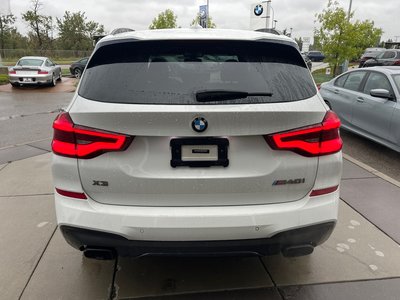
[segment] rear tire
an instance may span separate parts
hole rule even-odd
[[[74,77],[77,79],[81,79],[80,78],[82,74],[82,72],[79,68],[75,68],[73,72],[74,73]]]
[[[325,101],[325,102],[329,108],[331,111],[332,109],[331,104],[327,101]]]
[[[20,87],[20,84],[18,83],[10,83],[12,86],[13,87],[15,88]]]
[[[52,80],[50,84],[50,86],[55,87],[57,82],[57,80],[55,76],[55,74],[52,75]]]
[[[61,71],[57,80],[61,82],[62,80],[62,73]]]

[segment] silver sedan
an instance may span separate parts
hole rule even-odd
[[[329,107],[341,118],[343,128],[384,145],[400,153],[400,67],[374,67],[366,69],[356,69],[345,73],[328,82],[321,85],[320,93]]]
[[[47,57],[27,56],[20,59],[15,66],[9,68],[9,81],[13,86],[30,85],[48,85],[55,86],[57,81],[61,80],[62,76],[61,67],[57,65],[48,58]]]

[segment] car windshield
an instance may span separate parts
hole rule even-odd
[[[371,52],[367,52],[362,56],[367,57],[374,57],[374,58],[381,53],[383,52],[381,51],[369,51]]]
[[[393,78],[396,84],[397,89],[400,94],[400,74],[395,74],[397,75],[393,75]]]
[[[300,100],[308,98],[316,94],[316,89],[305,63],[297,49],[290,45],[264,42],[211,41],[143,41],[139,42],[128,42],[103,46],[97,50],[87,67],[86,74],[82,79],[79,94],[88,99],[105,102],[144,104],[200,104],[196,100],[197,92],[214,91],[221,91],[248,93],[248,97],[229,99],[225,101],[208,101],[202,104],[223,104],[287,102]]]
[[[43,60],[39,59],[22,59],[18,61],[17,65],[20,66],[41,66],[43,64]]]

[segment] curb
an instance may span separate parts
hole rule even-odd
[[[377,170],[362,162],[361,162],[354,158],[349,155],[343,153],[343,158],[355,164],[369,172],[392,184],[400,188],[400,182],[381,172]]]

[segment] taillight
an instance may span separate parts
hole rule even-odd
[[[126,149],[133,139],[133,137],[121,134],[114,133],[81,126],[74,124],[68,113],[65,112],[58,115],[53,124],[54,131],[54,135],[52,143],[52,149],[55,154],[68,157],[86,159],[93,158],[106,152],[117,151],[122,151]]]
[[[56,188],[55,188],[57,193],[61,195],[66,197],[78,199],[83,199],[81,200],[87,199],[87,197],[84,193],[80,193],[76,192],[68,191]]]
[[[12,69],[11,70],[10,69],[8,73],[11,74],[16,74],[16,71]]]
[[[339,133],[340,120],[336,114],[332,111],[328,111],[325,116],[323,122],[319,124],[311,126],[264,136],[265,139],[272,149],[279,150],[285,150],[292,151],[304,156],[311,157],[327,155],[339,152],[342,148],[343,143]]]
[[[337,185],[335,186],[322,189],[314,190],[310,193],[310,197],[320,196],[323,195],[335,192],[338,188],[339,186]]]
[[[400,60],[396,60],[394,63],[394,65],[395,65],[399,66],[400,64]]]
[[[38,74],[43,75],[49,74],[49,72],[48,71],[40,70],[39,69]]]

